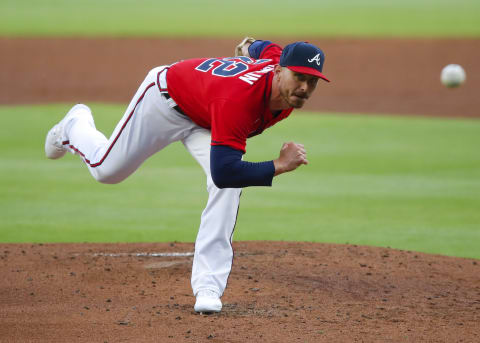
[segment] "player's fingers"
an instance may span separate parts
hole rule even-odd
[[[298,156],[298,158],[296,162],[297,166],[299,166],[303,164],[308,164],[308,161],[305,155],[302,155]]]
[[[299,151],[304,154],[306,154],[306,150],[304,146],[300,144],[297,144],[296,146],[298,150]]]

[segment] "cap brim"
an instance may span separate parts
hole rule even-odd
[[[324,75],[317,70],[313,68],[306,67],[300,66],[286,66],[291,70],[300,73],[312,75],[320,78],[328,82],[330,82],[330,80]]]

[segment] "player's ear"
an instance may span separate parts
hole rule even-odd
[[[278,64],[274,66],[274,75],[277,76],[281,74],[283,67],[282,67]]]

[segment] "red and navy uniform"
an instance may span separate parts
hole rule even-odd
[[[251,163],[241,161],[241,156],[246,150],[246,142],[248,138],[261,133],[267,128],[288,116],[294,109],[290,108],[274,114],[269,107],[273,75],[273,67],[279,62],[282,51],[281,47],[268,41],[256,41],[249,48],[250,57],[204,58],[181,61],[171,66],[167,74],[168,93],[188,117],[199,126],[211,130],[211,160],[212,178],[219,176],[227,182],[217,182],[226,187],[243,187],[253,185],[271,185],[274,171],[273,162]]]

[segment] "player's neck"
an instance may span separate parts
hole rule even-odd
[[[278,83],[276,81],[275,77],[272,81],[271,93],[269,103],[269,107],[272,112],[285,110],[291,107],[285,100],[281,94],[279,88]]]

